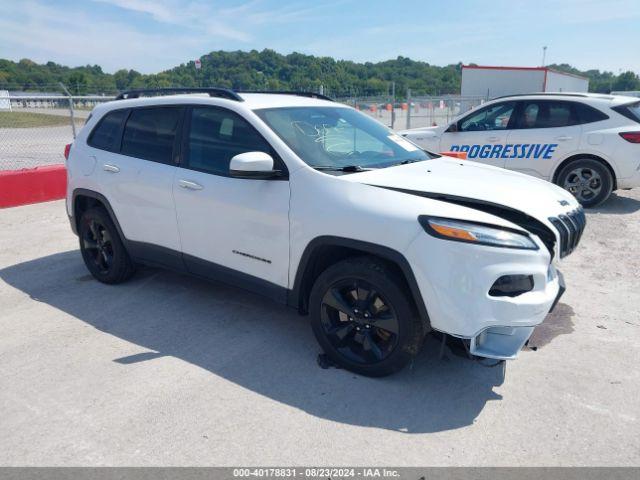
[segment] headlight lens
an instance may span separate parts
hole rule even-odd
[[[451,240],[499,247],[532,250],[537,250],[538,246],[528,235],[509,228],[488,225],[438,217],[420,216],[419,220],[426,232],[436,237]]]

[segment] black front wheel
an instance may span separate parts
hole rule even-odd
[[[83,213],[80,220],[79,233],[80,248],[84,262],[91,274],[98,280],[104,283],[113,284],[124,282],[132,276],[135,270],[134,265],[131,260],[108,213],[104,209],[97,207],[90,209]]]
[[[371,257],[358,257],[342,261],[330,267],[318,277],[312,289],[310,300],[310,312],[313,331],[324,351],[335,363],[349,370],[368,376],[382,376],[391,374],[403,368],[418,352],[424,335],[422,324],[406,294],[405,281],[383,262]]]

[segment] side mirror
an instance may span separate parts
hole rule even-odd
[[[230,162],[230,175],[235,178],[254,179],[268,179],[280,176],[282,172],[279,170],[274,170],[274,162],[272,157],[266,153],[258,151],[253,151],[240,154],[233,157]]]

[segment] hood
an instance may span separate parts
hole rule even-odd
[[[410,129],[402,130],[397,132],[398,134],[403,136],[407,136],[411,138],[418,137],[436,137],[441,135],[448,126],[449,125],[443,125],[439,126],[425,127]]]
[[[341,177],[346,180],[394,190],[404,193],[450,202],[484,211],[505,219],[545,238],[546,243],[555,241],[552,224],[548,218],[579,209],[579,204],[570,193],[551,183],[523,174],[471,161],[441,157],[437,159],[358,173]]]
[[[441,157],[436,159],[359,173],[343,177],[344,179],[377,186],[418,193],[440,194],[496,204],[522,211],[541,220],[579,207],[578,203],[570,193],[552,183],[523,174],[471,161]]]

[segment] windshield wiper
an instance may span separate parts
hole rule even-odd
[[[403,161],[389,165],[389,166],[393,166],[404,165],[415,163],[425,161],[430,159],[408,159]]]
[[[356,172],[360,172],[374,170],[371,168],[365,168],[359,165],[350,165],[341,167],[337,166],[320,166],[322,165],[314,166],[312,164],[312,168],[318,170],[331,171],[350,172],[348,173]]]

